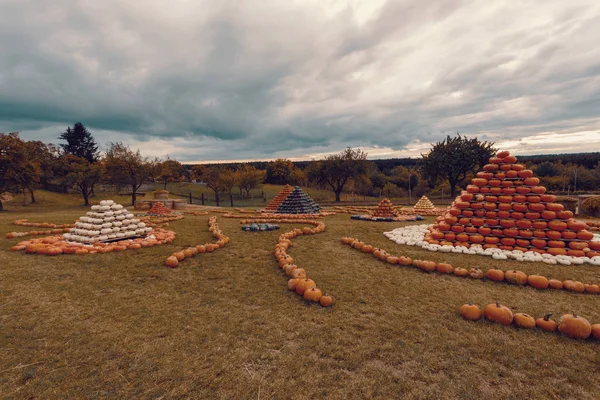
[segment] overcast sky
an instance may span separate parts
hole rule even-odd
[[[170,157],[182,161],[236,160],[284,158],[310,159],[351,146],[364,148],[372,158],[417,156],[432,143],[457,132],[496,142],[498,146],[518,154],[600,151],[600,1],[555,0],[475,1],[443,0],[420,1],[382,0],[213,0],[0,0],[0,132],[21,131],[22,137],[56,143],[58,134],[74,122],[83,121],[100,144],[120,140],[148,156]]]

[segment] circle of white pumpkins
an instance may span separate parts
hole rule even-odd
[[[413,225],[399,228],[388,232],[384,232],[384,236],[398,244],[413,246],[417,246],[432,252],[459,253],[473,255],[475,254],[480,255],[489,256],[497,260],[505,260],[510,259],[522,262],[541,262],[553,265],[559,264],[562,265],[580,265],[585,263],[600,266],[600,256],[588,257],[574,257],[563,255],[554,256],[550,254],[541,254],[531,251],[523,252],[519,250],[505,250],[494,248],[483,249],[483,246],[475,244],[469,248],[457,246],[430,244],[424,241],[424,238],[430,225]]]

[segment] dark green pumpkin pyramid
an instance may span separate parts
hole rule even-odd
[[[320,212],[321,207],[316,203],[305,193],[302,190],[299,186],[295,186],[293,190],[280,205],[275,213],[284,214],[316,214]]]

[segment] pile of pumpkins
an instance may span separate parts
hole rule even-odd
[[[158,228],[153,230],[151,237],[131,239],[125,239],[109,243],[97,242],[91,245],[86,245],[78,243],[69,243],[64,240],[63,236],[52,236],[44,238],[24,241],[10,248],[14,251],[20,251],[24,250],[27,254],[40,254],[52,256],[67,254],[85,255],[89,254],[119,252],[129,249],[138,249],[172,242],[175,237],[175,232]]]
[[[211,231],[212,236],[217,239],[215,243],[211,243],[201,244],[178,251],[169,256],[165,261],[165,265],[170,268],[174,268],[178,267],[179,263],[187,258],[191,258],[198,254],[205,253],[205,252],[210,253],[225,246],[230,240],[221,230],[217,222],[217,218],[213,216],[208,218],[209,233]]]
[[[305,227],[301,229],[297,228],[280,235],[276,244],[274,254],[279,266],[290,278],[288,281],[288,288],[304,298],[306,301],[317,302],[324,307],[330,307],[333,303],[333,298],[321,291],[313,280],[309,278],[305,269],[298,267],[294,262],[293,258],[287,253],[287,249],[292,246],[291,240],[297,236],[315,234],[325,231],[325,224],[320,221],[307,221],[304,223],[313,224],[315,228]]]
[[[265,212],[275,212],[283,202],[292,192],[294,188],[290,184],[286,184],[282,189],[264,209]]]
[[[424,240],[430,244],[461,246],[468,247],[472,244],[479,244],[487,248],[497,248],[504,250],[532,251],[543,254],[547,253],[554,256],[565,255],[576,257],[592,257],[600,255],[600,242],[592,241],[594,237],[584,222],[574,220],[572,212],[564,209],[563,205],[555,202],[557,196],[546,193],[546,188],[539,185],[539,179],[533,176],[533,172],[516,163],[517,159],[505,150],[490,158],[489,161],[454,202],[445,214],[437,219]]]
[[[417,202],[413,207],[415,211],[422,211],[431,210],[435,208],[435,207],[431,201],[429,200],[427,196],[423,195]]]
[[[565,314],[561,316],[558,323],[550,318],[551,314],[547,314],[542,318],[534,319],[531,315],[523,313],[517,313],[513,314],[509,308],[497,302],[486,305],[482,313],[481,308],[470,302],[460,307],[460,313],[463,318],[473,321],[478,321],[483,317],[490,321],[502,324],[507,326],[513,324],[517,327],[525,329],[529,329],[538,328],[548,332],[559,332],[571,338],[578,339],[586,339],[592,336],[600,341],[600,324],[596,324],[592,325],[588,320],[575,314]]]
[[[385,198],[380,201],[377,207],[372,211],[371,215],[374,217],[396,217],[397,214],[392,203],[389,199]]]
[[[152,216],[161,216],[173,214],[171,210],[165,206],[163,202],[157,201],[146,213]]]
[[[429,260],[414,260],[409,257],[391,255],[384,250],[365,243],[355,238],[343,237],[341,242],[363,252],[372,254],[375,258],[393,265],[415,266],[425,272],[436,272],[446,274],[452,274],[458,277],[469,277],[475,279],[485,279],[494,282],[505,282],[524,286],[528,285],[536,289],[545,289],[549,288],[558,290],[562,289],[578,293],[596,294],[600,294],[600,285],[593,283],[585,283],[572,279],[562,281],[554,279],[550,279],[541,275],[528,275],[521,271],[513,270],[505,271],[495,268],[490,268],[485,274],[480,268],[470,268],[469,270],[459,267],[455,267],[448,263],[439,263]]]

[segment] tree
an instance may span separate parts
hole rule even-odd
[[[241,189],[245,190],[247,198],[250,196],[250,191],[257,188],[261,186],[263,181],[265,177],[266,171],[257,169],[253,166],[247,164],[243,164],[235,173],[235,177],[236,185]]]
[[[537,165],[536,170],[536,175],[539,177],[551,177],[558,176],[560,172],[559,168],[552,162],[547,161]]]
[[[166,190],[168,182],[169,183],[182,181],[181,180],[184,176],[184,169],[183,165],[179,162],[175,160],[168,159],[161,163],[160,164],[160,172],[158,177],[160,181],[164,182],[164,189]]]
[[[286,184],[290,183],[291,179],[292,172],[294,168],[292,161],[287,159],[278,159],[273,162],[269,163],[267,170],[267,177],[266,179],[268,183],[277,184]]]
[[[456,196],[456,186],[460,184],[466,178],[469,173],[473,173],[487,163],[489,158],[497,151],[493,148],[493,143],[481,142],[476,138],[470,139],[459,134],[452,138],[449,136],[443,141],[433,144],[432,148],[428,154],[422,155],[422,162],[421,167],[424,175],[432,186],[441,179],[447,179],[449,183],[452,198]]]
[[[0,133],[0,192],[23,193],[23,205],[27,205],[27,191],[33,193],[34,188],[39,184],[41,175],[40,160],[36,159],[32,150],[34,147],[23,141],[16,132],[6,134]],[[4,209],[0,199],[0,210]]]
[[[81,122],[76,122],[73,128],[67,127],[66,131],[59,136],[59,139],[64,140],[68,143],[64,144],[60,144],[60,145],[65,153],[84,158],[90,163],[95,163],[99,158],[98,146],[91,134]]]
[[[31,203],[36,203],[34,191],[38,186],[46,187],[50,181],[54,178],[53,170],[59,156],[59,153],[55,146],[51,144],[46,144],[40,141],[29,141],[25,143],[25,150],[28,161],[35,170],[37,176],[34,183],[27,189],[29,190]]]
[[[231,169],[216,166],[197,168],[202,166],[194,166],[193,171],[196,175],[194,176],[198,177],[198,173],[202,174],[199,177],[208,187],[214,191],[215,195],[215,201],[218,207],[220,204],[219,192],[230,192],[232,187],[234,186],[234,174]]]
[[[143,183],[152,174],[152,164],[143,158],[139,150],[135,152],[120,142],[115,143],[109,143],[109,147],[104,160],[106,180],[111,183],[117,185],[117,187],[126,186],[131,187],[132,205],[135,205],[137,191]]]
[[[84,206],[89,206],[89,198],[93,190],[94,185],[102,179],[103,166],[99,163],[90,163],[86,158],[80,157],[70,154],[64,154],[59,159],[57,163],[57,169],[59,169],[63,172],[64,176],[63,184],[67,186],[75,186],[82,196],[84,200]]]
[[[349,179],[356,178],[366,173],[367,169],[367,154],[359,149],[355,150],[348,148],[339,153],[327,156],[324,160],[318,161],[309,171],[310,174],[309,179],[320,183],[329,185],[334,192],[336,202],[340,202],[342,191]]]

